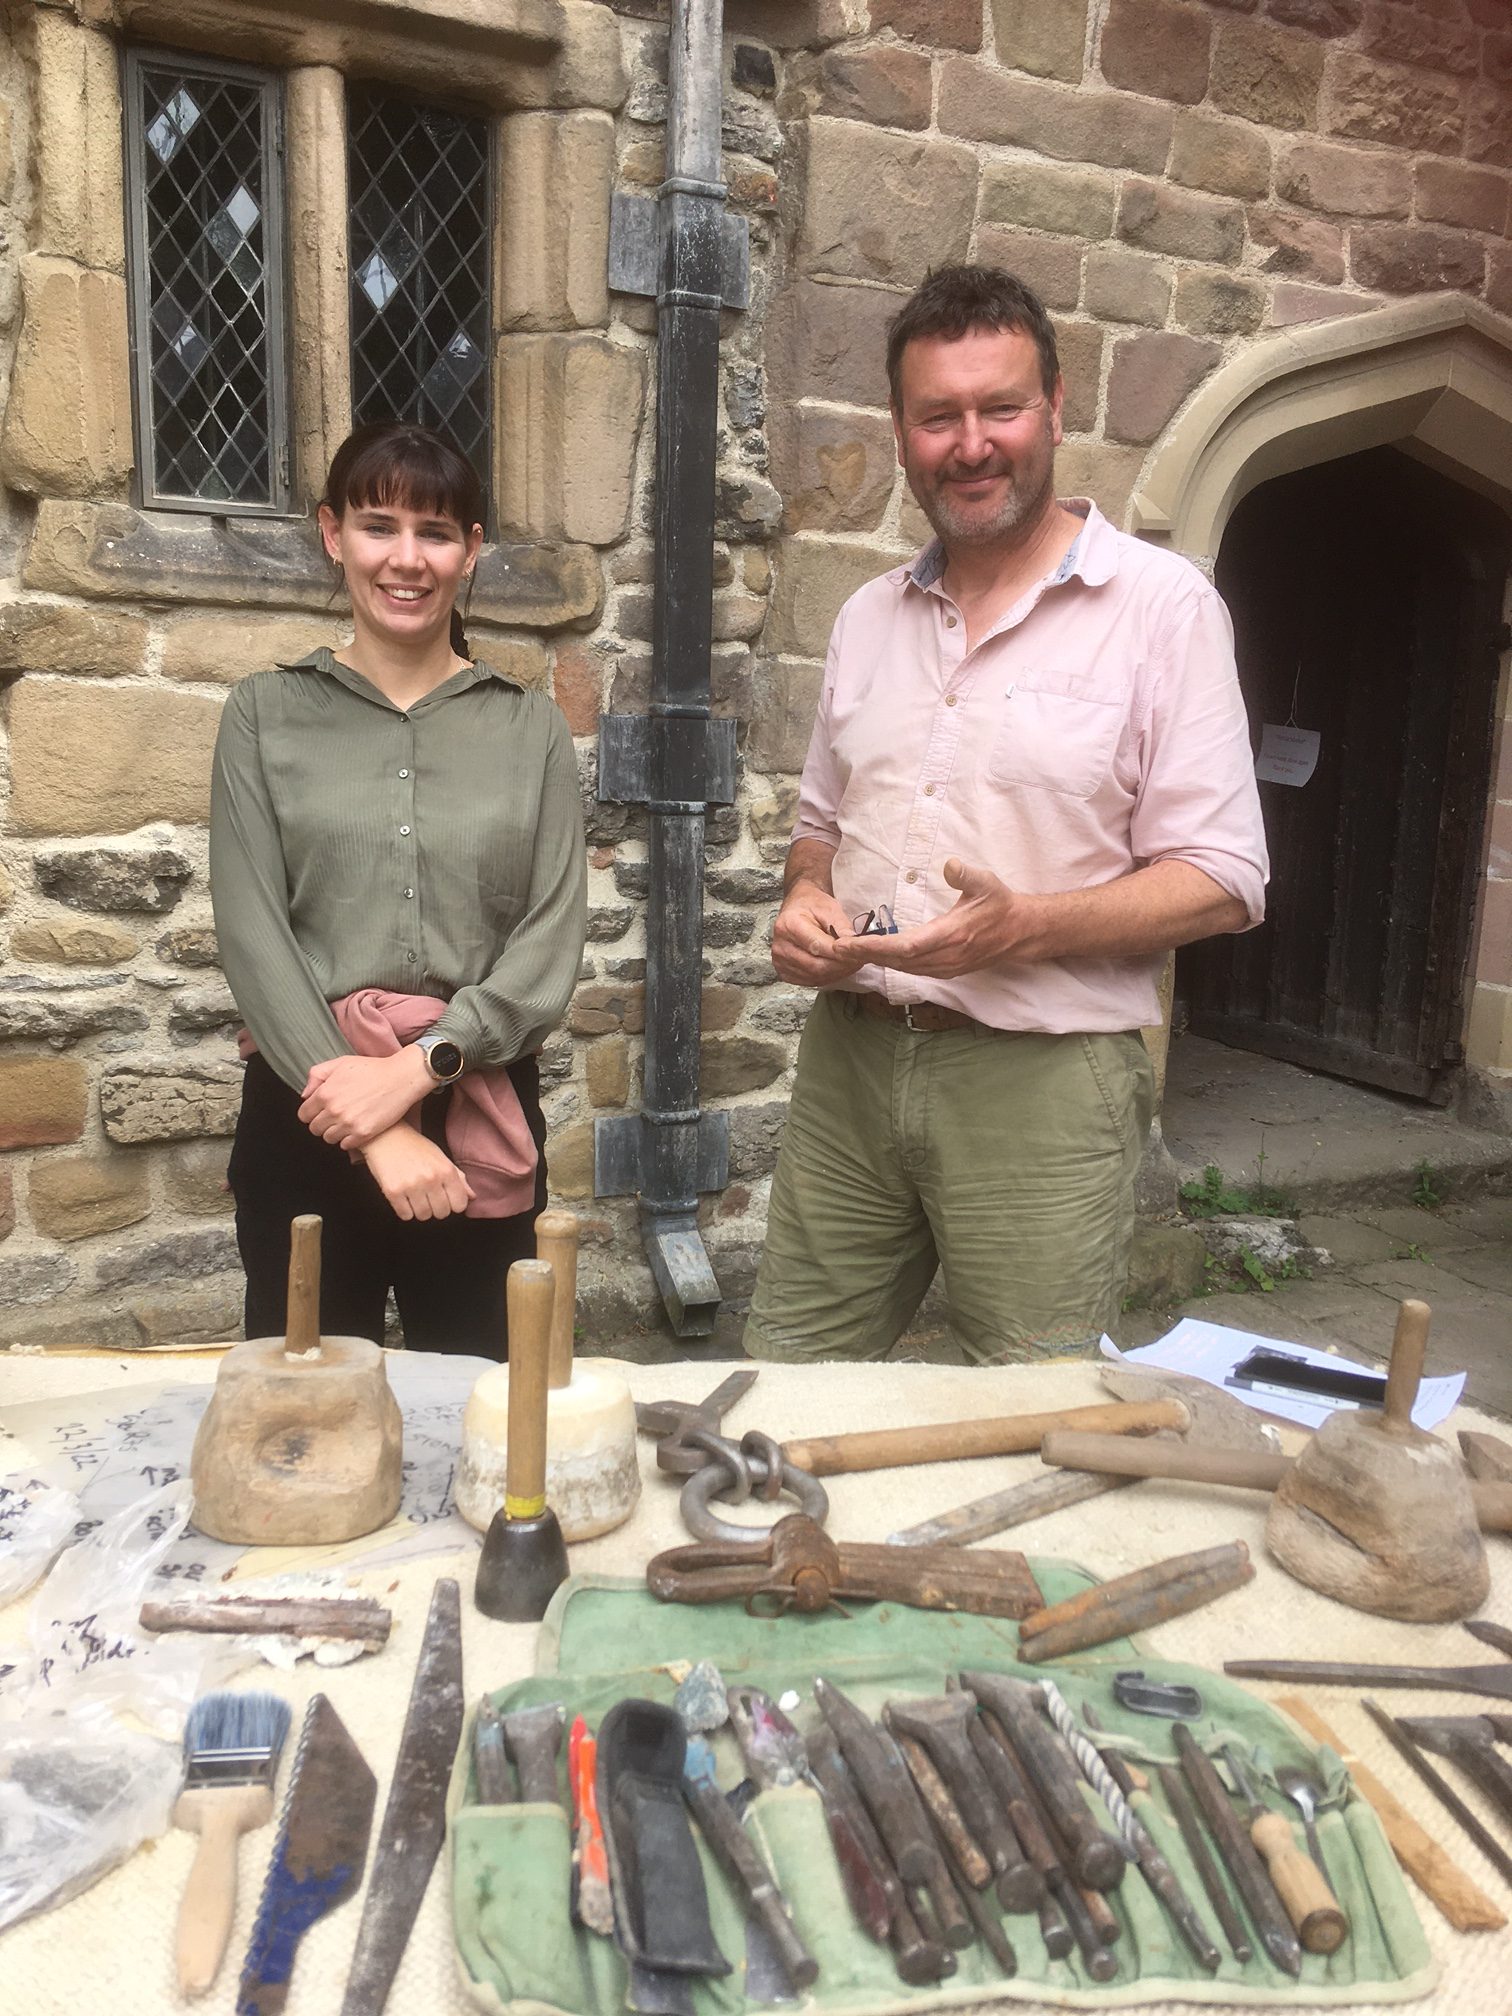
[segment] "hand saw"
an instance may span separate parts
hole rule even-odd
[[[304,1718],[276,1842],[242,1972],[237,2005],[238,2016],[278,2016],[286,2005],[296,1950],[305,1931],[360,1888],[376,1795],[376,1780],[328,1699],[320,1693],[311,1699]]]

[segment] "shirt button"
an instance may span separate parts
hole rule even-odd
[[[402,836],[408,836],[412,830],[408,824],[400,826],[399,831]]]
[[[905,877],[906,882],[910,884],[916,883],[918,879],[917,871],[908,871]]]
[[[407,779],[410,773],[408,768],[400,768],[397,773],[399,779]]]
[[[406,887],[403,892],[404,899],[412,899],[414,895],[414,891],[412,887]]]
[[[416,963],[417,957],[415,952],[411,951],[406,954],[406,962],[412,965]]]
[[[932,783],[925,786],[925,795],[934,795],[937,787]]]
[[[953,615],[947,615],[945,619],[946,627],[951,628],[957,627],[957,618]]]
[[[954,693],[946,697],[946,705],[953,708],[957,703],[957,697]]]

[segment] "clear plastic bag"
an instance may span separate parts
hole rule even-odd
[[[0,1608],[18,1599],[38,1580],[74,1532],[82,1517],[80,1502],[72,1493],[49,1485],[23,1472],[0,1478]]]
[[[166,1831],[183,1774],[180,1747],[126,1731],[84,1732],[49,1721],[0,1726],[0,1927],[76,1895],[146,1840]]]

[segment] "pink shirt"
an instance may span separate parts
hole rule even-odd
[[[1188,861],[1245,904],[1251,925],[1262,921],[1268,864],[1246,716],[1236,674],[1230,618],[1214,588],[1184,559],[1119,532],[1086,500],[1066,502],[1087,523],[1060,568],[1029,591],[968,654],[964,618],[939,584],[944,562],[938,543],[857,591],[842,608],[832,633],[816,723],[804,767],[794,837],[834,845],[835,896],[854,916],[886,901],[902,930],[940,915],[958,899],[941,872],[950,855],[990,869],[1016,890],[1047,894],[1101,885],[1158,860]],[[902,1002],[936,1001],[997,1027],[1058,1033],[1126,1030],[1158,1022],[1157,982],[1164,955],[1130,958],[1082,957],[1033,962],[1009,960],[949,982],[867,967],[846,984]]]

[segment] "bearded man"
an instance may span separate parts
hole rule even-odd
[[[820,990],[804,1031],[744,1348],[762,1359],[883,1358],[909,1323],[938,1266],[943,1272],[952,1333],[970,1360],[986,1363],[1086,1350],[1117,1311],[1126,1280],[1136,1174],[1152,1111],[1153,1077],[1139,1029],[1158,1022],[1157,979],[1172,947],[1260,922],[1268,864],[1229,619],[1214,589],[1187,561],[1118,532],[1088,500],[1057,501],[1053,476],[1064,398],[1053,329],[1039,300],[1014,276],[986,266],[934,271],[890,324],[887,364],[898,459],[937,536],[912,562],[868,583],[843,606],[832,635],[772,946],[779,976]]]

